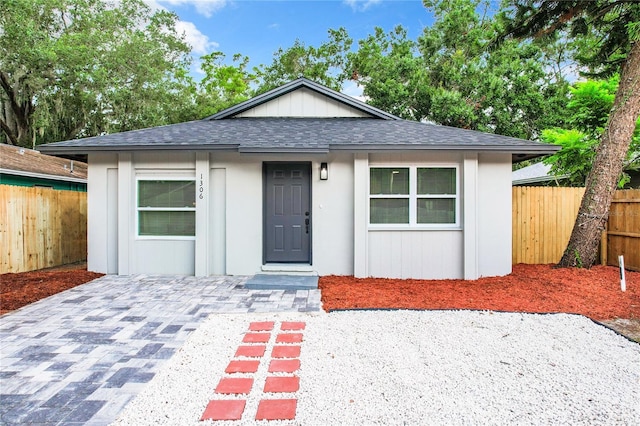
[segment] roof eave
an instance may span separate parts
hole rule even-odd
[[[379,144],[330,144],[331,150],[368,151],[412,150],[445,150],[468,151],[485,151],[500,152],[518,154],[533,154],[542,155],[553,154],[562,148],[556,145],[523,146],[517,145],[472,145],[416,144],[388,144],[383,145]]]
[[[87,178],[82,178],[67,176],[46,174],[16,170],[1,168],[0,170],[0,174],[5,174],[19,176],[34,178],[51,180],[60,181],[64,181],[76,183],[87,183]]]
[[[39,146],[42,152],[54,155],[81,154],[87,154],[99,152],[117,152],[140,151],[174,151],[178,150],[195,151],[232,151],[237,152],[240,144],[209,145],[211,144],[191,144],[185,143],[177,145],[130,145],[122,146],[118,145],[104,146],[53,146],[52,144]]]
[[[527,178],[512,180],[512,185],[516,186],[521,185],[525,185],[535,183],[551,182],[556,181],[563,180],[571,177],[567,174],[568,175],[552,176],[547,176]]]
[[[315,148],[293,147],[242,147],[237,150],[240,153],[249,153],[272,154],[328,154],[330,150],[327,146],[327,148]]]

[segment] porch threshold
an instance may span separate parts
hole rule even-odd
[[[246,289],[269,290],[279,289],[286,290],[313,290],[318,288],[318,276],[302,275],[262,274],[256,274],[247,281],[244,286]]]
[[[265,274],[284,275],[306,275],[310,276],[319,274],[315,271],[314,272],[313,266],[307,263],[302,264],[296,263],[269,263],[262,265],[261,272]]]

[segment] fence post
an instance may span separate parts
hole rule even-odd
[[[600,244],[600,251],[601,265],[607,265],[608,259],[608,251],[607,244],[608,238],[606,225],[605,224],[605,228],[602,232]]]

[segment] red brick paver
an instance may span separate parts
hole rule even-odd
[[[282,334],[278,334],[276,339],[276,343],[299,343],[303,341],[303,334],[301,333],[280,333]]]
[[[225,370],[226,373],[255,373],[258,369],[260,361],[253,361],[235,360],[230,362]]]
[[[277,377],[267,377],[264,388],[264,393],[286,393],[297,392],[299,389],[299,378],[295,376],[291,377]]]
[[[211,400],[207,406],[202,416],[201,420],[241,420],[246,403],[246,400]]]
[[[269,333],[246,333],[243,339],[244,344],[245,343],[265,343],[269,341],[271,334]]]
[[[301,346],[285,345],[287,346],[274,346],[271,354],[272,358],[299,358],[301,351]]]
[[[269,331],[273,330],[274,326],[274,321],[269,321],[271,322],[254,322],[250,323],[249,330],[252,331]]]
[[[297,404],[297,399],[274,399],[272,400],[261,400],[259,403],[257,413],[255,419],[258,420],[290,420],[295,419]]]
[[[246,394],[250,393],[254,381],[253,378],[222,378],[219,382],[215,390],[215,393],[222,394]]]
[[[283,360],[277,359],[270,362],[268,372],[279,372],[292,373],[296,371],[300,368],[300,359],[285,359]]]
[[[282,322],[280,329],[284,331],[303,330],[305,329],[306,325],[304,322]]]
[[[256,345],[252,346],[239,346],[235,354],[235,357],[262,357],[266,350],[266,346],[262,345]]]

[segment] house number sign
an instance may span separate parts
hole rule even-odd
[[[200,200],[204,199],[204,187],[203,174],[201,174],[200,179],[199,186],[198,190],[199,194],[198,196]]]

